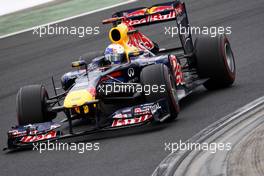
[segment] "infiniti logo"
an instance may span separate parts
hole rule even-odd
[[[134,69],[133,68],[129,68],[128,71],[128,75],[129,77],[133,77],[134,75]]]

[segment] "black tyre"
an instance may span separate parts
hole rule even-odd
[[[173,121],[177,116],[179,112],[179,107],[177,94],[176,89],[176,84],[174,79],[167,66],[163,64],[157,64],[155,65],[151,65],[146,67],[141,71],[140,80],[143,85],[148,85],[152,87],[154,85],[160,86],[164,85],[166,91],[164,92],[159,91],[156,93],[152,92],[148,95],[145,95],[145,98],[146,102],[154,102],[164,98],[168,100],[170,111],[171,116],[164,121]]]
[[[17,95],[17,112],[18,124],[21,125],[31,124],[36,123],[40,123],[52,120],[57,115],[54,113],[48,112],[47,108],[47,104],[46,102],[48,98],[48,95],[46,90],[44,86],[42,85],[31,85],[29,86],[21,87]]]
[[[210,79],[203,84],[208,90],[212,90],[222,88],[228,87],[234,83],[236,75],[236,70],[234,57],[229,41],[225,35],[220,35],[216,37],[205,36],[201,36],[197,38],[195,43],[196,55],[196,61],[197,65],[198,73],[201,78],[208,78]]]

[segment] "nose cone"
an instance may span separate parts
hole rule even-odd
[[[64,107],[67,108],[72,108],[78,106],[78,107],[81,106],[90,101],[95,100],[95,97],[87,90],[77,90],[73,91],[70,91],[67,95],[64,101]]]

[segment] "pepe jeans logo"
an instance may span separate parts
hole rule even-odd
[[[135,72],[133,68],[129,68],[127,72],[129,77],[133,77],[135,73]]]

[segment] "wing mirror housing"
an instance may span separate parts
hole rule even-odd
[[[83,66],[87,67],[87,64],[85,60],[78,60],[80,61],[76,61],[72,62],[72,67],[74,68]]]

